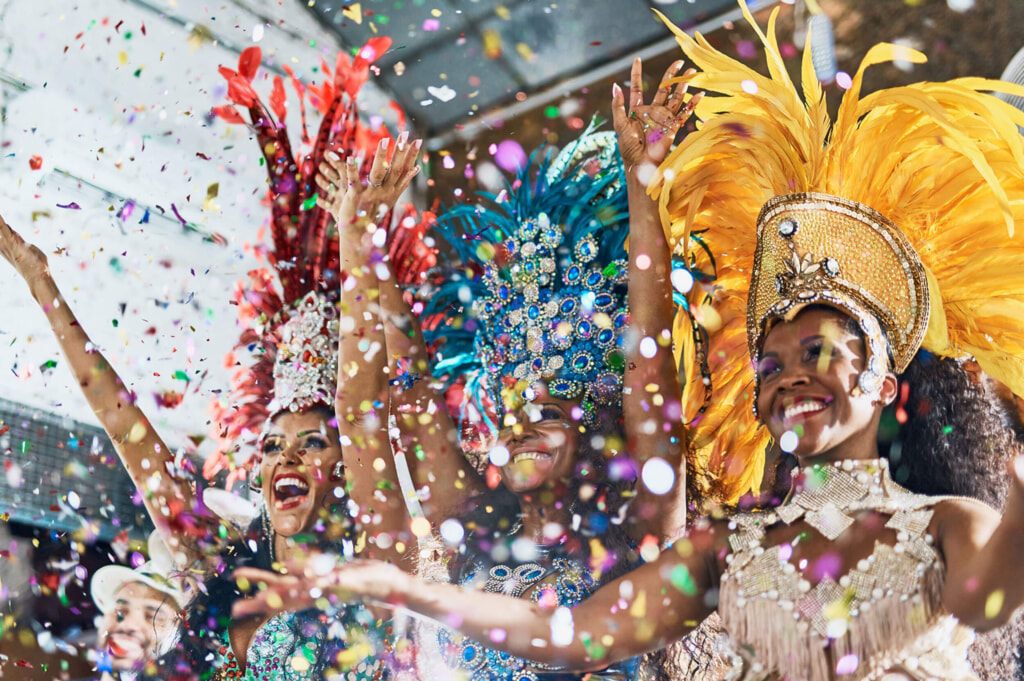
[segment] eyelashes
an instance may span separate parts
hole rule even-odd
[[[300,443],[300,449],[326,449],[329,445],[327,440],[321,436],[317,435],[311,435]],[[265,454],[273,454],[283,451],[285,440],[278,438],[265,440],[261,450]]]
[[[823,355],[831,361],[837,354],[835,347],[829,344],[827,348],[825,342],[820,340],[812,343],[805,347],[801,359],[804,363],[817,363]],[[759,379],[763,380],[781,372],[783,367],[782,363],[775,359],[765,359],[758,365],[757,372]]]

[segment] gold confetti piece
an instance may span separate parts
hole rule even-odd
[[[632,617],[639,618],[643,617],[646,613],[646,592],[641,590],[630,607],[629,612]]]
[[[357,24],[362,24],[363,16],[361,5],[361,3],[355,3],[345,8],[343,8],[342,13],[345,18],[349,19]]]
[[[125,51],[121,51],[118,55],[118,60],[120,65],[123,66],[128,63],[128,56]]]
[[[1005,594],[1002,589],[998,589],[989,594],[986,600],[985,607],[985,615],[987,619],[994,619],[999,615],[1003,608],[1005,598]]]
[[[500,18],[504,20],[510,20],[510,12],[507,7],[501,5],[495,8],[495,14]]]
[[[517,53],[527,62],[532,62],[536,60],[536,55],[530,46],[525,43],[520,42],[516,46]]]
[[[290,660],[291,667],[297,672],[303,673],[309,670],[310,666],[310,661],[300,655],[295,655]]]
[[[236,581],[238,588],[243,592],[248,592],[251,588],[251,584],[248,579],[244,577],[239,577]]]
[[[140,421],[133,425],[128,435],[128,441],[131,443],[136,444],[142,441],[146,437],[147,429],[145,425]]]
[[[482,36],[483,40],[483,46],[485,55],[490,59],[495,59],[500,57],[502,53],[502,46],[500,34],[497,30],[489,29],[484,31]]]
[[[279,609],[283,607],[283,602],[280,596],[275,592],[269,592],[267,596],[267,605],[273,609]]]

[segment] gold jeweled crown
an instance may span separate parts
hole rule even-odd
[[[747,307],[748,340],[751,358],[758,360],[765,336],[777,320],[791,319],[809,304],[822,304],[843,309],[857,320],[866,336],[869,356],[868,366],[858,380],[863,392],[876,392],[886,371],[903,372],[922,343],[929,319],[928,283],[923,264],[904,234],[892,222],[870,207],[831,195],[812,192],[775,197],[763,206],[757,222],[757,241]]]

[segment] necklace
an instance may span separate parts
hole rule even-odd
[[[794,477],[794,486],[785,504],[770,512],[737,515],[729,521],[731,551],[722,581],[719,611],[727,628],[743,649],[756,652],[757,662],[786,676],[816,681],[829,679],[838,661],[851,654],[867,666],[869,661],[890,658],[934,625],[941,611],[944,567],[928,530],[937,498],[913,493],[893,482],[886,459],[844,461],[801,468]],[[763,545],[768,528],[780,522],[791,525],[801,520],[832,542],[854,524],[853,514],[868,510],[888,517],[884,526],[896,532],[895,545],[876,541],[873,552],[836,580],[827,572],[813,585],[815,560],[792,560],[794,545]]]

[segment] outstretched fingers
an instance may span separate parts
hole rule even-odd
[[[652,106],[664,106],[669,99],[670,92],[674,95],[672,86],[663,84],[658,89],[652,102]],[[662,79],[662,83],[664,83],[674,77],[682,66],[682,60],[678,60],[668,67]],[[677,86],[676,91],[679,91]]]
[[[368,186],[377,188],[382,186],[390,169],[388,161],[388,150],[390,142],[390,138],[384,137],[379,143],[376,150],[368,177]]]
[[[686,94],[688,93],[689,81],[683,81],[676,84],[671,96],[667,101],[665,105],[668,109],[674,112],[679,112],[684,103]],[[696,74],[696,70],[691,68],[684,72],[681,76],[686,77]],[[666,80],[673,76],[666,75]],[[680,66],[683,62],[679,62]]]
[[[642,77],[642,64],[641,60],[638,56],[632,64],[630,77],[631,81],[630,86],[630,97],[628,110],[631,112],[638,107],[643,106]]]

